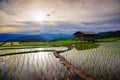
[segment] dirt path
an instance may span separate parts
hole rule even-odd
[[[40,50],[32,51],[22,52],[12,53],[4,54],[0,55],[0,57],[9,56],[23,54],[31,53],[38,52],[53,52],[54,56],[60,60],[60,64],[61,63],[66,67],[72,72],[73,72],[83,79],[84,80],[95,80],[93,78],[87,75],[82,71],[76,68],[71,64],[62,56],[59,54],[67,51],[68,51],[74,48],[73,47],[72,45],[68,45],[67,47],[69,48],[66,50],[56,51],[58,50]]]

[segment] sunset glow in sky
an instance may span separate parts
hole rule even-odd
[[[77,31],[93,31],[98,32],[109,31],[120,30],[120,0],[0,0],[0,33],[26,33],[31,34],[31,33],[35,34],[40,33],[73,33]]]

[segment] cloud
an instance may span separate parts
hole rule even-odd
[[[15,22],[11,24],[7,24],[1,25],[0,23],[0,33],[8,33],[8,32],[14,33],[18,32],[16,33],[26,33],[26,32],[30,34],[35,34],[39,32],[39,33],[43,33],[46,32],[42,29],[45,28],[47,26],[52,27],[52,26],[55,27],[55,23],[54,26],[53,25],[53,23],[51,22],[33,22],[27,21],[25,22]],[[47,28],[46,30],[48,30]],[[10,30],[11,31],[9,31],[9,30]]]
[[[9,33],[13,32],[11,33],[16,32],[20,31],[20,30],[13,27],[1,27],[0,29],[0,33],[5,33],[3,32],[7,33],[5,32]]]
[[[73,32],[77,30],[96,30],[98,28],[100,29],[100,25],[102,25],[105,26],[105,24],[110,24],[109,26],[107,25],[107,27],[110,27],[111,30],[111,28],[110,25],[114,25],[115,26],[114,22],[113,24],[110,24],[111,22],[110,20],[112,20],[117,18],[120,17],[120,0],[2,0],[0,1],[0,28],[6,29],[6,30],[2,30],[1,32],[8,32],[8,30],[11,30],[7,28],[10,27],[12,30],[10,31],[17,32],[16,30],[17,30],[18,27],[20,30],[18,30],[18,32],[30,32],[30,31],[33,31],[35,33],[35,30],[36,32],[51,32],[49,30],[50,30],[55,33],[55,32]],[[96,22],[102,22],[103,21],[103,23],[96,23]],[[110,21],[110,22],[107,23],[106,21]],[[5,28],[2,27],[5,26]],[[120,26],[117,26],[117,27],[120,27]],[[105,21],[106,23],[104,23]],[[39,29],[40,31],[38,31]],[[97,24],[100,24],[100,25]],[[15,29],[16,28],[16,30]]]
[[[88,24],[80,23],[80,24],[65,22],[56,22],[55,21],[56,25],[54,24],[50,24],[44,25],[40,23],[34,22],[20,22],[22,23],[17,23],[17,25],[4,25],[4,28],[2,24],[0,27],[1,28],[2,26],[2,29],[0,29],[0,33],[8,32],[17,33],[15,32],[20,33],[24,33],[33,34],[48,33],[56,33],[54,34],[61,33],[67,33],[71,34],[77,31],[89,31],[100,32],[107,31],[120,30],[120,23],[114,23],[116,24],[110,23],[92,23]],[[8,26],[10,27],[5,27]]]
[[[22,19],[22,21],[30,19],[32,19],[32,17],[34,21],[34,15],[35,17],[34,13],[36,13],[40,11],[43,11],[46,17],[46,20],[54,21],[56,20],[60,21],[58,20],[70,21],[87,22],[95,21],[100,20],[104,20],[116,17],[120,14],[120,1],[118,0],[86,0],[34,0],[36,1],[32,0],[7,0],[0,3],[1,11],[5,12],[6,13],[10,16],[13,15],[17,18],[17,17],[19,18],[15,20]],[[47,17],[48,13],[49,15],[51,14],[52,16],[48,18]],[[55,12],[57,13],[50,13],[52,12],[56,11]],[[39,14],[41,14],[40,12]]]

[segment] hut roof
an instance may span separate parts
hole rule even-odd
[[[83,34],[88,35],[86,34],[92,35],[96,35],[96,33],[94,32],[86,31],[82,32],[84,31],[76,31],[78,32],[74,33],[74,35],[79,34]]]

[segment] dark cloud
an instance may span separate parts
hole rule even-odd
[[[5,0],[0,0],[0,2],[3,2]]]
[[[48,17],[52,15],[50,14],[45,15],[48,16]]]

